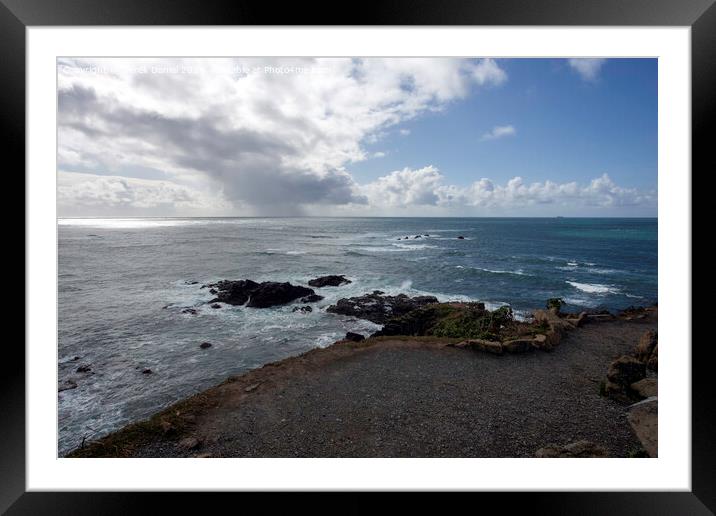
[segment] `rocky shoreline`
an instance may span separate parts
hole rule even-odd
[[[551,299],[527,321],[517,321],[508,305],[489,311],[483,303],[441,303],[433,296],[387,295],[379,290],[360,296],[341,299],[326,308],[326,312],[366,319],[384,327],[370,336],[349,332],[344,339],[324,349],[319,349],[254,370],[178,403],[147,420],[133,424],[94,442],[87,443],[70,453],[70,457],[127,456],[261,456],[243,449],[229,423],[234,420],[261,426],[260,432],[275,433],[274,425],[282,423],[264,415],[280,410],[285,396],[270,371],[276,369],[286,375],[282,382],[301,392],[293,402],[299,407],[307,403],[298,373],[308,361],[318,372],[321,367],[337,368],[339,377],[353,360],[367,360],[363,368],[374,369],[374,386],[357,384],[341,386],[369,392],[359,418],[378,410],[382,405],[371,406],[370,400],[386,395],[379,384],[394,373],[382,369],[381,351],[394,350],[403,356],[411,350],[427,348],[443,362],[448,356],[457,372],[466,367],[459,360],[473,361],[475,354],[490,357],[476,360],[506,360],[515,373],[535,361],[527,356],[522,365],[504,356],[548,352],[539,361],[553,360],[559,366],[564,359],[557,351],[564,341],[580,342],[584,325],[591,327],[587,341],[594,354],[604,360],[605,350],[598,347],[600,338],[610,347],[614,326],[642,330],[631,349],[620,341],[618,356],[610,356],[590,402],[604,412],[625,414],[619,426],[622,441],[633,444],[626,455],[621,444],[616,451],[608,442],[581,439],[567,442],[542,442],[536,438],[532,451],[525,454],[525,444],[501,456],[570,457],[635,456],[656,456],[657,387],[656,382],[658,345],[655,325],[658,317],[657,307],[627,309],[619,313],[597,312],[563,313],[561,299]],[[311,304],[324,298],[312,288],[339,287],[352,281],[344,276],[332,275],[313,279],[305,286],[286,283],[225,280],[200,286],[215,297],[207,301],[214,309],[226,304],[259,309],[296,302],[293,312],[311,312]],[[357,452],[348,456],[381,456],[370,432],[362,437],[348,426],[337,425],[336,434],[351,433],[354,440],[366,439],[365,445],[356,445]],[[306,404],[306,411],[330,412],[335,394],[318,380],[316,388],[329,398],[316,406]],[[252,408],[265,416],[261,423],[245,414],[247,398],[256,390],[262,391],[263,401]],[[462,379],[464,391],[483,390],[483,379],[466,376]],[[345,456],[334,443],[315,451],[316,456]],[[487,361],[504,383],[514,381],[509,370]],[[430,383],[442,373],[423,372],[425,382]],[[483,450],[477,455],[470,446],[463,456],[493,456]],[[228,436],[236,450],[216,445]],[[429,444],[425,443],[424,456],[438,456]],[[412,433],[413,429],[399,426],[390,431]],[[531,411],[530,406],[514,406],[516,412]],[[410,405],[421,406],[422,400],[410,397]],[[273,448],[265,450],[265,456],[276,456]],[[272,392],[262,387],[269,384],[278,385]],[[314,421],[304,420],[306,428],[314,426]],[[297,444],[305,457],[305,446]],[[407,356],[409,362],[421,355]],[[548,368],[536,374],[550,374]],[[558,441],[559,433],[549,433]],[[396,436],[383,436],[390,442]],[[576,381],[579,391],[585,386]],[[571,358],[571,349],[563,355]],[[381,426],[377,421],[368,427]],[[477,427],[484,422],[472,421]]]

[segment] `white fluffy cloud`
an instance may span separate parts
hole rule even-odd
[[[568,60],[569,66],[580,75],[581,78],[586,81],[592,81],[596,80],[602,67],[606,63],[606,59],[600,58],[574,58]]]
[[[553,209],[574,213],[591,213],[591,209],[630,207],[656,207],[656,192],[643,192],[636,189],[621,187],[614,183],[606,173],[582,186],[575,182],[557,183],[550,180],[526,184],[521,177],[514,177],[502,185],[496,184],[491,179],[483,178],[465,187],[446,184],[444,177],[434,165],[415,170],[407,169],[395,171],[363,187],[362,191],[367,198],[370,205],[378,208],[395,207],[438,207],[456,210],[462,213],[469,212],[479,213],[483,209],[502,211],[509,211],[516,208],[528,211],[532,214],[548,214]]]
[[[484,134],[481,139],[485,141],[488,140],[493,140],[501,138],[508,136],[515,136],[516,132],[515,128],[511,125],[506,125],[504,126],[496,126],[492,128],[492,130]]]
[[[452,101],[466,97],[472,89],[500,84],[508,78],[497,62],[489,59],[414,58],[402,59],[62,59],[58,64],[58,160],[60,168],[121,177],[126,169],[149,171],[179,189],[194,188],[215,199],[214,205],[225,200],[235,206],[249,206],[267,213],[299,213],[303,205],[363,205],[368,201],[345,167],[376,155],[365,150],[364,143],[378,141],[389,128],[428,112],[441,110]],[[97,180],[93,188],[107,188],[106,195],[95,192],[96,206],[106,203],[148,208],[140,199],[125,195],[118,203],[117,181]],[[78,195],[76,206],[89,203],[89,190],[68,189],[64,196]]]

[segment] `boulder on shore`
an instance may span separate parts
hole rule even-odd
[[[400,294],[396,296],[389,296],[373,293],[361,296],[341,299],[327,308],[328,312],[355,317],[368,320],[377,324],[384,324],[392,317],[403,315],[422,306],[439,302],[435,296],[422,296],[410,297],[404,294]]]
[[[308,281],[308,285],[314,287],[320,288],[328,286],[339,286],[351,283],[351,280],[347,279],[342,275],[328,275],[313,279]]]
[[[289,303],[299,298],[316,294],[312,289],[301,286],[295,286],[287,282],[268,282],[258,283],[251,280],[240,280],[236,281],[224,280],[209,286],[217,290],[216,298],[211,300],[210,303],[222,302],[233,305],[243,305],[256,308],[265,308]]]
[[[535,456],[539,458],[576,458],[605,457],[609,456],[607,450],[603,447],[592,442],[584,440],[581,440],[562,446],[551,444],[536,451]]]
[[[653,330],[647,330],[641,337],[635,349],[635,355],[637,359],[643,362],[648,362],[657,344],[657,332]]]
[[[607,380],[604,386],[604,394],[618,401],[625,402],[629,402],[638,399],[635,393],[630,386],[646,377],[646,365],[634,357],[625,355],[618,358],[610,365],[607,374]]]
[[[658,457],[658,399],[654,397],[635,404],[630,407],[627,415],[627,419],[630,425],[641,442],[643,447],[650,457]]]

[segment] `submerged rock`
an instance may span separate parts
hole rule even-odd
[[[202,342],[199,347],[202,349],[207,349],[213,346],[212,345],[212,344],[208,342]]]
[[[216,298],[209,303],[222,302],[233,305],[243,305],[256,308],[265,308],[278,305],[286,304],[302,297],[316,294],[312,289],[301,286],[295,286],[287,282],[268,282],[258,283],[251,280],[240,280],[236,281],[224,280],[209,286],[217,290]]]
[[[328,275],[313,279],[308,281],[308,285],[314,287],[321,288],[327,286],[339,286],[351,283],[351,280],[347,279],[342,275]]]
[[[372,293],[361,296],[341,299],[327,308],[328,312],[360,318],[369,320],[377,324],[384,324],[392,317],[403,315],[422,306],[439,302],[435,296],[417,296],[412,298],[404,294],[400,294],[396,296],[386,296],[382,294]]]
[[[297,306],[292,309],[292,312],[294,312],[309,313],[313,311],[312,307],[307,305],[305,306]]]
[[[314,294],[304,297],[299,300],[302,303],[312,303],[320,301],[324,299],[324,296]]]
[[[58,387],[58,392],[60,392],[77,388],[77,384],[74,380],[70,379],[67,379],[60,383]]]

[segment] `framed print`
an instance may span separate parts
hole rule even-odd
[[[145,500],[121,491],[516,491],[541,512],[559,503],[575,512],[710,514],[715,504],[708,376],[710,348],[692,338],[692,176],[715,165],[705,136],[712,125],[716,10],[710,1],[676,3],[567,2],[450,2],[443,5],[395,3],[341,19],[243,4],[228,7],[185,2],[140,5],[3,1],[0,11],[5,86],[1,95],[7,150],[26,173],[26,348],[8,361],[3,390],[2,507],[11,513],[140,511]]]

